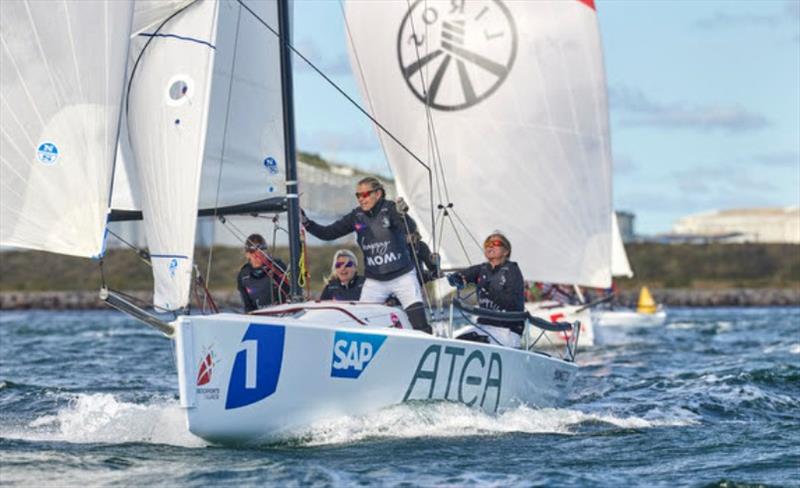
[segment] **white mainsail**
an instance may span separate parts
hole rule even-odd
[[[87,257],[101,255],[104,251],[104,240],[127,55],[133,11],[132,1],[31,2],[7,0],[0,2],[0,74],[2,90],[0,97],[0,244]]]
[[[352,37],[351,60],[368,108],[383,125],[416,154],[427,160],[439,150],[444,179],[434,176],[434,205],[452,203],[462,240],[456,238],[448,221],[444,224],[440,250],[444,267],[461,267],[483,261],[481,240],[495,228],[505,232],[513,244],[513,255],[527,279],[599,287],[610,286],[611,228],[611,165],[605,79],[596,13],[591,0],[528,1],[378,1],[350,1],[346,4],[346,16]],[[397,181],[398,191],[410,204],[413,216],[431,237],[431,205],[427,171],[386,135],[378,132]]]
[[[612,213],[612,247],[611,266],[612,276],[617,277],[625,277],[630,278],[634,275],[627,256],[621,234],[616,213]]]
[[[218,3],[210,0],[201,0],[190,5],[155,32],[145,32],[136,37],[133,52],[139,63],[129,82],[126,119],[131,152],[135,162],[138,191],[154,276],[154,305],[165,310],[178,310],[189,302],[200,175],[204,152],[215,45]]]
[[[220,3],[217,50],[214,67],[213,87],[199,207],[204,209],[249,203],[271,197],[285,196],[285,165],[284,158],[282,85],[279,56],[279,39],[238,3],[232,1]],[[277,0],[262,0],[257,2],[246,2],[248,7],[269,25],[278,30]]]

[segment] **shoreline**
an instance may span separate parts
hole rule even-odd
[[[666,306],[684,306],[695,307],[728,306],[756,307],[765,306],[800,306],[800,288],[734,288],[701,290],[695,289],[652,289],[651,293],[657,302]],[[31,309],[54,310],[92,310],[109,308],[99,297],[98,291],[55,291],[33,292],[22,291],[18,292],[0,292],[0,310],[22,310]],[[241,309],[241,304],[238,292],[233,290],[212,291],[213,298],[221,309]],[[619,292],[613,303],[620,306],[635,307],[638,299],[639,290],[627,290]],[[135,291],[128,294],[146,303],[152,303],[152,292]]]

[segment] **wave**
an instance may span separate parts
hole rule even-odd
[[[575,410],[554,408],[536,409],[522,406],[497,415],[488,414],[457,403],[419,403],[415,402],[393,406],[374,413],[361,416],[345,417],[316,423],[308,428],[295,433],[294,438],[298,444],[311,446],[352,443],[372,439],[403,439],[407,438],[481,436],[516,433],[573,435],[585,432],[587,426],[592,426],[595,433],[599,428],[609,430],[641,429],[668,426],[681,426],[695,424],[695,420],[684,418],[647,419],[638,417],[619,417],[611,414],[587,413]]]
[[[117,400],[112,394],[79,394],[72,399],[66,407],[59,410],[55,414],[40,416],[23,427],[5,428],[0,432],[0,437],[23,440],[53,442],[88,443],[142,443],[165,444],[186,447],[206,447],[206,443],[188,432],[183,413],[176,401],[164,399],[147,404],[131,403]]]

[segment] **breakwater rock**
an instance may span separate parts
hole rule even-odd
[[[86,310],[111,308],[100,299],[98,291],[54,291],[52,292],[0,292],[0,310],[29,309],[62,310]],[[240,310],[242,306],[238,291],[220,291],[211,293],[218,306],[227,310]],[[149,308],[148,304],[152,304],[153,292],[134,291],[126,293],[133,303]]]
[[[657,302],[669,306],[800,306],[800,288],[765,288],[763,289],[655,289],[651,291]],[[59,291],[57,292],[0,292],[0,310],[27,309],[70,310],[103,309],[109,307],[100,299],[97,291]],[[211,293],[218,307],[225,310],[241,310],[241,303],[238,293],[234,290],[220,290]],[[614,303],[621,305],[635,308],[638,298],[638,290],[620,291]],[[152,304],[152,292],[138,291],[127,293],[141,304]]]

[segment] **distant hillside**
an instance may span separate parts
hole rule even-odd
[[[635,276],[631,279],[617,279],[618,286],[624,288],[646,285],[668,288],[765,288],[800,287],[800,246],[789,244],[718,244],[696,245],[630,244],[626,248]]]
[[[643,284],[658,288],[686,288],[703,289],[726,288],[800,288],[800,245],[760,244],[727,245],[723,244],[688,245],[633,244],[626,247],[636,275],[633,279],[620,279],[616,281],[623,290],[637,288]],[[97,290],[101,281],[98,264],[93,261],[32,251],[20,252],[0,252],[0,291]],[[104,267],[107,281],[113,288],[129,290],[148,290],[152,287],[149,267],[130,250],[111,250],[106,257]],[[210,279],[211,289],[234,289],[235,276],[244,259],[240,248],[214,248]],[[312,290],[319,291],[323,285],[323,277],[329,275],[331,258],[337,246],[309,247],[308,263]],[[196,254],[199,268],[205,275],[208,249],[197,249]],[[276,255],[288,261],[288,251],[282,247]]]
[[[101,280],[98,261],[34,251],[0,252],[0,291],[45,291],[98,290]],[[103,265],[105,276],[109,287],[125,290],[149,290],[153,286],[149,266],[132,251],[117,249],[108,252]],[[214,248],[209,282],[212,289],[235,289],[235,276],[245,261],[241,248]],[[324,285],[323,278],[330,274],[330,263],[338,246],[309,247],[308,266],[312,291],[320,291]],[[206,275],[209,249],[196,249],[197,264],[202,274]],[[288,263],[288,248],[278,249],[277,256]]]

